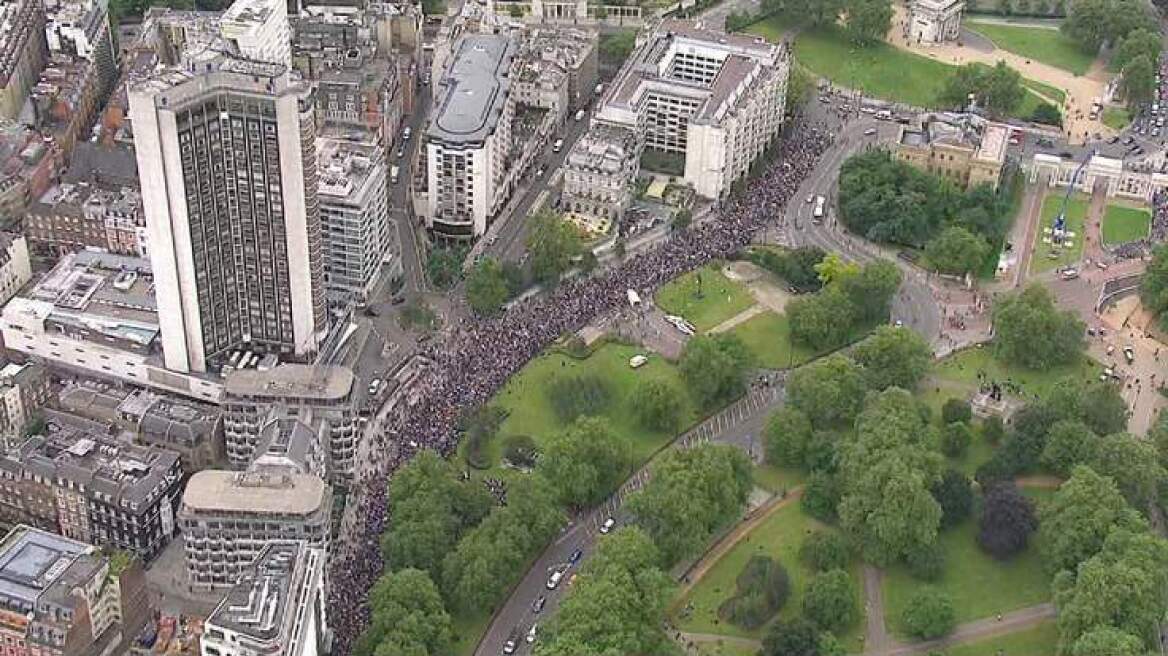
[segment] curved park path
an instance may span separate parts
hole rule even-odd
[[[1026,630],[1055,618],[1055,609],[1052,603],[1044,603],[957,625],[950,634],[940,639],[917,642],[904,642],[891,635],[887,630],[882,585],[883,571],[865,563],[862,568],[866,619],[864,656],[919,656],[941,648],[977,641]],[[683,603],[708,572],[740,542],[775,513],[801,497],[803,490],[801,486],[791,490],[785,497],[775,497],[761,506],[705,553],[687,572],[670,613]],[[683,647],[702,644],[725,644],[752,650],[762,648],[761,640],[739,636],[671,630],[672,635]],[[1056,477],[1043,475],[1018,477],[1015,482],[1019,487],[1049,489],[1057,489],[1062,481]]]
[[[1024,78],[1056,87],[1067,93],[1067,101],[1063,107],[1065,118],[1064,131],[1072,143],[1083,143],[1085,135],[1099,133],[1107,135],[1115,132],[1098,120],[1090,120],[1088,116],[1094,99],[1103,97],[1110,76],[1100,60],[1096,59],[1086,74],[1078,76],[1068,71],[1000,49],[987,52],[982,49],[960,46],[955,43],[925,46],[914,44],[905,35],[903,26],[908,19],[907,9],[901,3],[894,3],[893,23],[886,40],[895,47],[951,65],[960,65],[977,62],[992,66],[1001,60],[1020,72]]]

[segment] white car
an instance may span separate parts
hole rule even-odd
[[[548,580],[545,587],[549,590],[553,590],[557,588],[563,576],[563,572],[557,570],[552,573]]]
[[[615,526],[615,519],[609,516],[599,528],[599,532],[602,534],[608,534]]]
[[[527,633],[525,639],[527,643],[534,643],[537,633],[537,624],[533,624]]]

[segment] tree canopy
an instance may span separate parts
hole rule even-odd
[[[642,427],[656,431],[672,431],[678,427],[681,419],[682,405],[681,392],[673,385],[665,380],[650,379],[640,382],[634,390],[630,400],[635,416]]]
[[[901,618],[902,624],[910,636],[925,640],[939,638],[951,632],[955,625],[955,613],[952,601],[948,596],[935,589],[927,588],[914,593],[909,599],[905,607]]]
[[[571,268],[573,258],[583,254],[583,248],[575,227],[554,212],[546,210],[538,212],[532,219],[530,231],[527,240],[527,246],[529,250],[532,274],[536,281],[544,285],[553,285],[557,283],[561,275]]]
[[[1090,462],[1091,467],[1101,475],[1109,477],[1115,482],[1124,498],[1135,508],[1146,509],[1156,498],[1160,483],[1167,477],[1159,461],[1159,454],[1154,444],[1147,440],[1136,437],[1128,433],[1118,433],[1100,439],[1097,450]]]
[[[746,374],[752,358],[742,341],[732,334],[720,334],[713,336],[700,335],[692,338],[686,343],[679,365],[680,371],[695,401],[703,408],[712,408],[735,398],[744,391]]]
[[[627,439],[614,433],[603,419],[592,417],[581,417],[570,426],[549,437],[537,465],[537,471],[545,477],[560,504],[576,507],[590,507],[598,504],[610,495],[629,474],[632,463],[631,445]]]
[[[1120,529],[1140,531],[1146,528],[1144,521],[1126,502],[1113,481],[1100,475],[1087,466],[1077,466],[1072,471],[1072,475],[1039,511],[1040,525],[1039,531],[1044,559],[1050,572],[1075,571],[1079,564],[1097,554],[1102,548],[1104,541],[1113,530]]]
[[[823,260],[826,254],[824,250],[816,246],[805,246],[789,250],[781,250],[773,248],[753,248],[748,254],[751,261],[773,273],[801,292],[816,292],[823,286],[815,267]]]
[[[425,572],[417,569],[408,568],[383,575],[369,592],[370,622],[354,646],[354,656],[380,656],[384,654],[410,654],[416,656],[444,656],[450,652],[453,640],[451,621],[437,587]]]
[[[979,63],[964,64],[947,80],[940,97],[941,102],[957,107],[966,107],[971,94],[979,106],[992,116],[1000,118],[1006,116],[1017,108],[1027,93],[1020,73],[1000,60],[992,67]]]
[[[933,239],[926,244],[925,257],[932,268],[942,273],[961,275],[976,272],[983,264],[991,249],[984,238],[971,232],[962,226],[953,225],[944,229]]]
[[[626,507],[632,517],[650,536],[661,551],[663,564],[669,565],[697,552],[713,532],[738,515],[752,487],[750,461],[740,449],[726,445],[704,444],[689,449],[665,451],[653,466],[652,475],[642,490],[629,496]]]
[[[472,269],[466,280],[466,291],[467,301],[473,309],[481,314],[493,314],[499,311],[510,295],[508,284],[503,268],[496,259],[488,257],[479,261]]]
[[[882,390],[893,386],[912,391],[927,372],[932,362],[932,350],[926,341],[911,329],[886,325],[878,328],[873,335],[856,346],[852,354],[856,361],[864,367],[863,373],[869,387],[875,390]]]
[[[836,632],[851,626],[859,619],[859,611],[856,601],[856,593],[854,584],[846,571],[841,569],[834,569],[814,575],[807,585],[804,591],[802,603],[803,616],[821,630]]]
[[[1023,494],[1011,483],[999,483],[991,486],[985,493],[978,522],[979,528],[977,537],[978,545],[996,559],[1006,559],[1022,551],[1027,547],[1030,535],[1039,527],[1034,502]]]
[[[1061,27],[1062,31],[1086,51],[1094,54],[1106,41],[1122,47],[1122,40],[1129,35],[1138,30],[1155,33],[1159,32],[1156,20],[1149,6],[1137,0],[1073,0],[1069,5],[1068,14]]]
[[[1152,260],[1148,263],[1144,276],[1141,281],[1140,296],[1144,307],[1157,316],[1162,327],[1168,329],[1168,245],[1159,245],[1154,248]]]
[[[1050,293],[1044,286],[1032,285],[1019,293],[1006,296],[995,303],[992,310],[995,355],[1001,360],[1036,370],[1045,370],[1063,364],[1077,362],[1085,349],[1084,324],[1072,311],[1058,310]]]
[[[790,405],[804,413],[814,426],[820,427],[849,425],[857,415],[862,407],[866,390],[863,373],[857,364],[845,356],[837,354],[813,362],[792,372],[787,383],[787,398]]]

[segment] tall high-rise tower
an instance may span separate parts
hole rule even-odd
[[[239,0],[226,12],[221,34],[206,40],[188,38],[177,62],[145,79],[130,82],[130,113],[139,168],[166,367],[179,371],[205,371],[216,358],[239,348],[310,359],[327,327],[323,274],[322,241],[318,202],[313,102],[306,89],[289,82],[286,50],[240,36],[246,34],[267,36],[286,34],[285,4],[280,0]],[[247,30],[240,23],[248,19],[285,24]]]

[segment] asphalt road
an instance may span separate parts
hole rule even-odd
[[[617,492],[598,508],[575,518],[558,539],[544,551],[513,591],[501,610],[496,614],[486,634],[476,649],[475,656],[496,656],[502,653],[504,643],[512,633],[521,638],[517,654],[531,653],[531,645],[521,640],[533,623],[541,624],[554,613],[568,588],[571,576],[587,559],[593,551],[600,536],[599,528],[610,517],[616,519],[618,527],[622,522],[621,507],[628,495],[640,489],[648,479],[650,464],[646,464],[626,481]],[[752,452],[760,451],[758,436],[770,411],[784,401],[784,391],[781,382],[773,386],[753,386],[746,396],[673,441],[671,448],[684,448],[709,441],[735,445]],[[547,588],[549,577],[556,570],[564,572],[561,583],[553,591]],[[540,597],[546,598],[546,604],[540,613],[533,612],[533,602]],[[582,559],[575,565],[568,564],[571,554],[578,549],[584,553]]]
[[[763,238],[793,246],[814,245],[860,263],[869,262],[879,257],[888,258],[889,254],[850,234],[838,223],[836,189],[840,166],[848,157],[867,148],[895,140],[900,124],[887,121],[878,121],[864,114],[841,127],[834,145],[822,158],[818,167],[803,183],[778,226],[763,234]],[[939,340],[941,320],[940,310],[921,271],[907,263],[893,259],[905,274],[900,293],[893,301],[892,318],[913,329],[932,344]],[[828,215],[818,224],[813,221],[814,203],[806,203],[807,198],[821,195],[828,199]],[[864,134],[875,129],[875,134]]]

